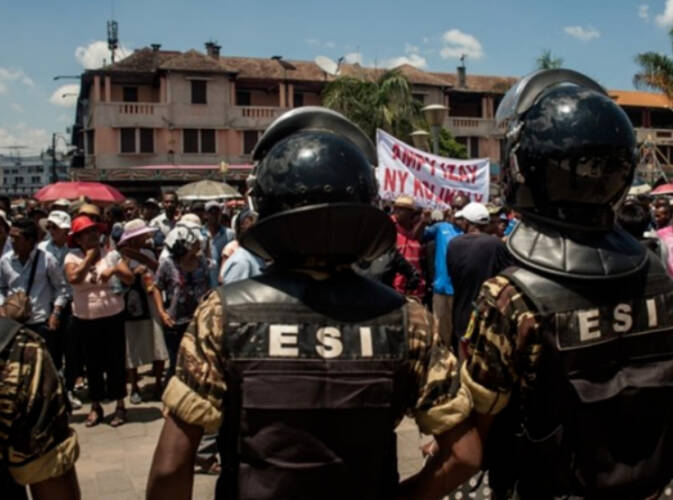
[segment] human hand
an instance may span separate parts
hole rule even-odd
[[[60,323],[60,319],[58,315],[53,313],[49,316],[47,326],[49,331],[56,331],[59,329]]]
[[[102,283],[107,283],[112,276],[116,273],[116,267],[109,267],[104,270],[100,273],[99,278]]]
[[[171,328],[175,326],[175,322],[170,316],[167,312],[163,311],[159,313],[161,314],[160,315],[162,322],[166,327]]]
[[[86,252],[85,257],[89,262],[95,262],[98,258],[100,254],[100,249],[97,245],[96,247],[88,249]]]

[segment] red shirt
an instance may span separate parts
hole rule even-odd
[[[392,219],[396,226],[397,234],[396,246],[401,255],[415,267],[421,277],[418,287],[412,291],[407,291],[406,286],[406,278],[400,274],[396,275],[393,283],[394,289],[400,293],[410,295],[422,300],[425,294],[425,280],[423,277],[423,270],[421,264],[421,260],[424,256],[421,242],[413,237],[412,231],[406,229],[399,224],[393,215]]]

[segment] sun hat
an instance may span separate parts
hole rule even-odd
[[[51,211],[46,219],[46,223],[52,223],[57,227],[61,229],[70,229],[71,225],[71,219],[70,215],[63,211],[57,210]]]
[[[147,234],[156,232],[158,228],[148,226],[144,220],[139,218],[137,218],[132,220],[125,223],[123,227],[123,233],[117,245],[122,245],[129,240],[136,237]]]
[[[52,203],[52,206],[56,206],[68,208],[71,206],[71,202],[68,200],[64,198],[62,198],[57,200]]]
[[[107,227],[104,224],[95,222],[86,215],[80,215],[75,218],[72,222],[71,229],[69,233],[67,238],[68,246],[75,249],[76,245],[74,239],[77,234],[82,232],[94,226],[99,232],[104,233]]]
[[[222,209],[222,205],[218,202],[214,200],[210,200],[212,201],[208,201],[205,205],[205,211],[208,211],[213,208],[218,208],[216,209],[221,210]]]
[[[405,195],[401,195],[396,198],[394,202],[394,206],[397,207],[402,208],[415,209],[416,207],[415,203],[412,197]]]
[[[89,203],[85,203],[80,206],[80,207],[78,211],[78,215],[94,215],[100,217],[101,217],[101,212],[98,206]]]
[[[490,215],[488,210],[485,205],[477,202],[469,202],[462,210],[458,211],[455,215],[456,218],[463,218],[473,224],[480,225],[487,225],[490,221]]]

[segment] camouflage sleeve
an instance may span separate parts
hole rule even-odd
[[[409,316],[408,348],[411,375],[415,386],[411,392],[412,400],[410,404],[413,415],[421,431],[426,434],[438,435],[452,428],[467,418],[472,408],[469,393],[458,384],[458,363],[450,349],[441,341],[434,318],[421,304],[413,300],[409,300],[408,312]]]
[[[468,353],[467,360],[461,371],[461,383],[470,392],[476,412],[483,414],[497,414],[507,405],[514,385],[525,383],[532,375],[540,350],[538,331],[538,321],[533,307],[520,291],[504,277],[498,276],[487,281],[483,284],[465,336],[468,341]]]
[[[216,432],[222,421],[222,406],[226,391],[226,385],[224,377],[224,368],[219,354],[223,332],[223,309],[218,292],[211,292],[200,304],[182,339],[178,356],[175,376],[171,378],[163,396],[163,402],[172,413],[185,422],[203,427],[206,432]]]
[[[74,466],[79,454],[79,449],[76,435],[69,425],[63,388],[52,360],[43,342],[36,334],[23,330],[16,336],[11,345],[0,358],[0,442],[7,444],[0,453],[0,458],[6,458],[11,475],[19,484],[31,484],[62,475]],[[7,457],[1,457],[6,449]]]

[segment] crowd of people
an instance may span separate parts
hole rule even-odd
[[[136,405],[143,402],[143,397],[160,401],[163,386],[174,371],[180,340],[201,298],[217,285],[260,273],[264,262],[237,245],[237,236],[254,222],[255,214],[236,203],[205,202],[181,202],[175,192],[166,192],[160,202],[152,198],[140,201],[129,197],[121,204],[98,205],[86,199],[45,203],[30,200],[25,205],[12,207],[8,198],[0,198],[0,301],[2,316],[18,320],[43,337],[49,352],[64,380],[70,405],[74,409],[81,409],[84,396],[92,403],[85,425],[94,426],[104,420],[101,402],[114,399],[118,405],[108,424],[115,427],[126,422],[125,398],[130,393],[129,403]],[[139,383],[138,369],[145,365],[152,365],[154,385],[144,396]]]

